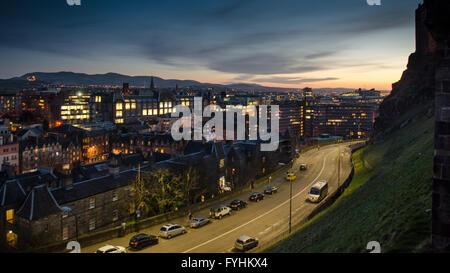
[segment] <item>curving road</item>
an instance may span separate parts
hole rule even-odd
[[[265,195],[265,200],[255,203],[246,201],[251,192],[240,195],[235,198],[248,202],[247,208],[237,211],[233,211],[231,215],[218,220],[212,220],[210,224],[198,229],[188,229],[187,234],[181,235],[168,240],[160,237],[159,244],[136,252],[141,253],[221,253],[234,252],[233,246],[236,239],[243,234],[259,238],[260,246],[252,251],[265,246],[273,242],[288,231],[289,225],[289,184],[283,174],[276,177],[272,176],[271,184],[279,187],[278,192],[272,195]],[[351,154],[350,143],[326,146],[319,149],[314,149],[304,153],[294,162],[293,170],[296,171],[297,177],[292,186],[292,226],[303,220],[317,205],[305,201],[310,188],[316,181],[323,180],[329,182],[329,193],[334,192],[338,186],[338,169],[339,155],[341,155],[340,183],[343,183],[351,171]],[[128,234],[127,236],[106,241],[102,243],[83,248],[82,253],[90,253],[107,244],[122,246],[128,246],[129,239],[136,234]],[[162,224],[139,231],[144,233],[157,235]],[[187,226],[188,221],[186,217],[173,220],[171,223],[180,224]],[[210,210],[204,209],[193,216],[207,218]],[[308,164],[308,171],[298,171],[301,162]],[[256,188],[255,191],[263,192],[265,185]],[[233,200],[229,200],[223,204],[227,205]],[[130,254],[135,251],[127,250]]]

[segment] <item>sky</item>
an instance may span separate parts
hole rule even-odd
[[[391,90],[391,84],[399,80],[406,67],[409,54],[415,51],[414,11],[421,0],[381,0],[381,6],[369,6],[366,0],[169,0],[162,1],[146,0],[81,0],[81,6],[69,6],[65,0],[4,0],[0,12],[0,79],[19,76],[31,72],[49,72],[68,71],[96,74],[112,72],[136,76],[153,75],[167,79],[196,80],[202,82],[226,84],[233,83],[255,83],[260,85],[294,88],[319,87],[375,88],[381,90]]]

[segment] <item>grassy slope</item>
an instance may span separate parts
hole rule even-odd
[[[428,252],[430,247],[431,219],[431,197],[434,133],[434,117],[428,118],[424,115],[419,115],[418,119],[406,126],[393,132],[391,136],[354,153],[353,158],[355,165],[355,177],[347,190],[331,207],[320,214],[298,230],[291,236],[265,250],[267,252],[366,252],[366,244],[370,241],[380,241],[382,252]]]

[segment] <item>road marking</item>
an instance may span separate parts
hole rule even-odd
[[[203,243],[189,249],[181,253],[187,253],[198,248],[210,243],[227,235],[263,217],[269,214],[283,206],[289,202],[290,200],[288,199],[279,205],[263,214],[233,229]],[[321,170],[317,177],[313,180],[314,181],[294,196],[291,198],[293,199],[299,196],[307,189],[314,184],[317,180],[322,174],[325,168],[325,164],[327,156],[326,154],[323,161],[323,165]]]
[[[259,237],[260,236],[264,234],[269,232],[273,227],[271,226],[267,228],[263,231],[259,233]]]

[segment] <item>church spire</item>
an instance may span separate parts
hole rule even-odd
[[[150,87],[151,91],[154,91],[155,90],[154,79],[152,75],[151,80]]]

